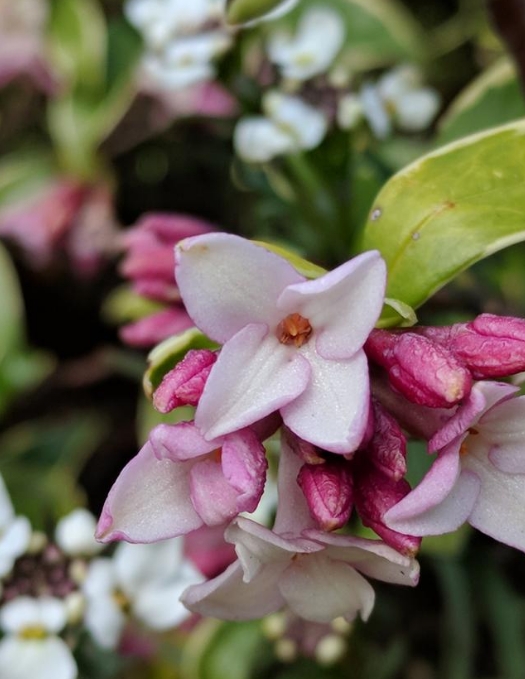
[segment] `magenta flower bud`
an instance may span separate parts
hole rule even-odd
[[[175,307],[171,308],[167,308],[137,321],[126,325],[120,329],[119,333],[122,340],[130,346],[141,348],[149,347],[156,344],[170,336],[177,334],[189,328],[193,327],[193,323],[185,311],[182,307]]]
[[[160,413],[167,413],[180,406],[187,405],[196,406],[199,400],[212,367],[217,359],[217,353],[206,349],[200,350],[190,350],[183,359],[171,370],[165,376],[153,395],[153,405]]]
[[[369,460],[378,470],[394,481],[403,478],[407,471],[406,460],[406,439],[396,419],[384,409],[379,402],[373,399],[372,404],[375,426],[373,435],[366,449]]]
[[[403,479],[393,480],[365,462],[356,469],[354,486],[355,506],[363,524],[376,532],[385,542],[405,555],[414,556],[417,552],[421,542],[421,538],[403,534],[392,530],[385,525],[383,519],[385,513],[407,495],[411,489],[408,482]]]
[[[303,492],[311,515],[323,530],[332,531],[340,528],[347,523],[351,514],[353,501],[353,480],[349,464],[343,460],[328,460],[323,464],[304,464],[297,477],[297,481]]]
[[[429,327],[421,328],[422,334],[450,350],[458,360],[468,368],[475,379],[504,377],[525,370],[525,319],[489,314],[482,314],[471,322],[454,324],[448,327]]]
[[[395,332],[377,329],[372,331],[365,345],[365,350],[370,359],[386,369],[392,386],[409,400],[417,404],[436,408],[449,407],[457,403],[469,394],[472,384],[472,377],[468,369],[464,367],[452,353],[437,343],[415,332]]]
[[[299,437],[287,427],[283,426],[282,431],[284,439],[286,443],[295,455],[296,455],[304,462],[309,465],[317,465],[325,463],[325,457],[321,455],[319,449],[311,443],[304,440]]]

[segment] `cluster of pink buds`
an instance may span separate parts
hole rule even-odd
[[[525,490],[525,456],[522,445],[525,397],[515,397],[516,387],[484,378],[504,377],[525,369],[525,321],[488,315],[446,328],[374,329],[382,309],[387,271],[379,252],[366,252],[318,278],[309,281],[286,260],[262,246],[225,233],[210,233],[181,241],[175,249],[176,290],[164,267],[149,261],[156,287],[177,291],[192,322],[220,349],[193,349],[165,375],[153,396],[154,406],[164,414],[182,406],[194,408],[193,420],[157,426],[140,452],[121,472],[106,501],[97,530],[98,539],[148,543],[183,535],[195,547],[195,537],[204,530],[223,535],[221,558],[214,559],[206,550],[200,557],[213,566],[199,568],[212,579],[189,587],[180,599],[191,610],[204,615],[239,620],[260,617],[284,608],[300,618],[323,625],[337,618],[369,617],[375,596],[367,577],[410,586],[418,583],[418,563],[414,560],[423,536],[451,531],[467,521],[485,533],[525,551],[525,512],[521,498]],[[407,482],[407,438],[425,438],[434,460],[429,472],[413,490]],[[271,483],[268,460],[278,450],[277,494],[271,527],[257,516]],[[363,537],[365,526],[378,538]]]
[[[130,345],[140,347],[150,347],[168,337],[192,326],[192,322],[185,310],[173,275],[174,261],[174,247],[181,239],[210,232],[215,228],[205,221],[185,215],[175,215],[164,213],[152,213],[144,216],[122,236],[122,248],[125,252],[120,269],[123,276],[131,281],[133,290],[139,295],[163,304],[161,309],[139,320],[125,326],[120,330],[123,341]]]

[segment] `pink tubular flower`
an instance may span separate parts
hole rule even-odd
[[[221,233],[191,238],[180,243],[176,250],[176,277],[187,312],[198,327],[212,339],[224,345],[211,371],[196,412],[196,423],[206,438],[213,438],[246,426],[279,409],[285,424],[301,438],[332,452],[347,453],[357,448],[365,432],[369,407],[369,383],[367,361],[362,347],[379,316],[383,301],[386,273],[385,265],[378,252],[366,252],[316,280],[306,280],[284,259],[260,246],[239,237]]]
[[[481,314],[471,322],[442,327],[427,327],[417,328],[418,332],[447,348],[464,365],[470,370],[476,379],[502,377],[517,373],[525,370],[525,320],[519,318],[499,316],[491,314]]]
[[[382,542],[326,533],[313,528],[305,501],[295,481],[301,463],[300,459],[283,446],[279,471],[279,504],[273,531],[242,517],[237,518],[226,531],[225,538],[235,545],[238,560],[227,568],[221,575],[206,583],[190,586],[180,599],[191,610],[206,615],[233,620],[254,619],[273,612],[286,605],[301,618],[315,622],[329,622],[340,615],[351,621],[359,614],[366,621],[374,605],[374,591],[363,575],[398,584],[416,585],[418,577],[418,564],[413,559],[403,556]]]
[[[323,530],[330,531],[340,528],[346,524],[350,517],[353,505],[353,479],[349,465],[343,457],[336,460],[328,460],[321,464],[304,464],[298,475],[297,481],[302,490],[312,516]]]
[[[121,539],[131,542],[147,543],[185,534],[204,525],[212,526],[224,523],[243,511],[251,512],[256,508],[264,488],[267,465],[264,448],[254,433],[248,428],[211,441],[206,441],[192,422],[182,422],[175,425],[158,425],[151,433],[148,441],[135,458],[131,460],[118,477],[106,500],[98,526],[96,537],[104,542]]]
[[[470,392],[472,381],[470,373],[454,356],[450,351],[436,343],[414,332],[406,331],[399,332],[384,330],[373,330],[365,345],[365,349],[369,358],[386,369],[392,386],[410,400],[419,405],[442,408],[451,406],[462,400]]]
[[[504,543],[525,551],[525,458],[523,445],[525,413],[525,397],[513,397],[517,389],[504,383],[479,382],[475,384],[467,400],[429,442],[429,451],[438,453],[432,467],[417,487],[384,515],[385,522],[392,529],[420,536],[446,533],[454,530],[466,521],[479,530]]]

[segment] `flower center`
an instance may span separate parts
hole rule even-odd
[[[117,588],[112,591],[112,598],[115,603],[121,610],[124,614],[129,614],[131,610],[131,601],[123,591]]]
[[[44,639],[48,636],[45,628],[40,625],[36,624],[25,627],[20,631],[18,635],[21,639],[28,640],[40,640]]]
[[[277,337],[280,343],[288,345],[293,344],[297,348],[303,346],[309,339],[313,330],[309,320],[296,313],[289,315],[280,322],[277,327],[276,332]]]
[[[461,456],[464,456],[469,453],[468,444],[468,443],[470,436],[475,436],[479,434],[479,433],[476,429],[471,427],[468,431],[468,435],[467,436],[461,444],[459,452]]]

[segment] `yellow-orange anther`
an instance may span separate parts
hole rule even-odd
[[[278,324],[276,332],[279,341],[283,344],[293,344],[298,348],[304,345],[308,340],[312,332],[312,328],[309,321],[296,312],[289,315]]]

